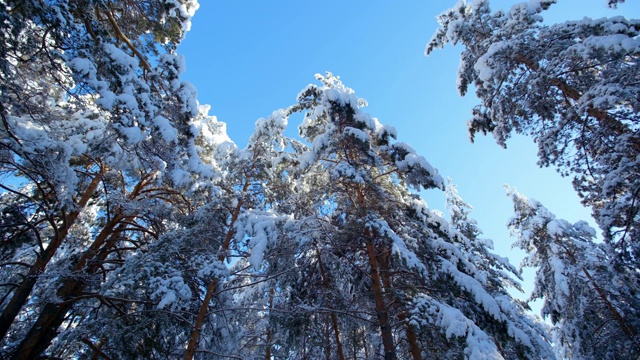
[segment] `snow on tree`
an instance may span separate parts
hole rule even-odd
[[[215,201],[221,204],[216,206],[226,212],[225,231],[218,244],[217,259],[219,266],[224,267],[227,260],[235,262],[230,269],[231,273],[227,277],[213,276],[205,282],[206,291],[200,304],[194,329],[191,333],[184,359],[192,359],[199,350],[204,353],[237,355],[250,354],[256,349],[252,339],[248,334],[250,326],[255,325],[254,331],[262,331],[259,320],[261,311],[254,310],[263,305],[250,294],[268,294],[269,290],[259,291],[270,283],[264,280],[261,269],[276,245],[276,238],[280,235],[282,226],[289,219],[288,215],[277,213],[278,202],[286,199],[286,171],[289,157],[288,152],[293,141],[284,137],[283,132],[286,127],[288,114],[283,110],[277,110],[269,117],[259,119],[246,147],[231,154],[224,170],[224,176],[219,186],[222,192]],[[220,315],[213,315],[232,324],[222,331],[231,335],[224,341],[218,342],[212,341],[211,331],[202,333],[198,327],[205,322],[213,295],[222,293],[234,301],[222,305],[218,299],[216,307]],[[200,211],[204,213],[215,211],[207,205]],[[197,346],[201,338],[207,341],[205,346]],[[258,338],[263,334],[258,334],[253,338]],[[225,310],[225,307],[238,310]],[[258,346],[264,349],[264,343]],[[198,225],[206,227],[206,223]]]
[[[323,86],[310,85],[298,95],[298,103],[290,109],[306,114],[298,130],[308,146],[299,150],[298,160],[302,172],[295,187],[301,211],[295,211],[284,235],[298,248],[291,261],[299,271],[286,278],[276,279],[275,293],[271,301],[273,350],[278,357],[295,358],[302,355],[344,358],[350,355],[376,357],[388,359],[433,357],[506,358],[551,358],[550,350],[541,327],[525,315],[522,306],[509,296],[503,283],[487,281],[488,273],[474,263],[473,255],[458,242],[465,236],[455,229],[437,212],[430,210],[414,191],[444,188],[444,182],[436,170],[407,144],[395,141],[395,130],[362,111],[365,102],[333,75],[317,76]],[[496,272],[509,267],[497,260]],[[466,244],[474,243],[476,238],[465,238]],[[484,248],[483,244],[474,244],[473,248]]]
[[[492,134],[499,145],[504,146],[512,133],[530,135],[538,145],[539,166],[555,165],[564,176],[573,176],[574,186],[586,205],[590,206],[607,242],[613,244],[623,263],[637,269],[640,256],[639,208],[640,165],[637,160],[640,149],[639,127],[640,85],[640,21],[621,17],[579,20],[552,25],[542,25],[542,12],[554,4],[555,0],[538,0],[515,5],[508,11],[491,12],[487,0],[469,2],[461,1],[439,16],[440,28],[427,46],[426,54],[449,43],[464,46],[458,73],[458,88],[463,96],[472,84],[481,103],[475,107],[469,125],[471,139],[479,132]],[[619,1],[608,1],[613,6]]]
[[[70,345],[83,343],[82,339],[89,334],[101,345],[100,351],[112,358],[205,358],[221,356],[264,357],[265,351],[264,337],[268,330],[262,308],[268,301],[270,281],[266,281],[262,269],[274,254],[287,248],[277,246],[275,238],[282,233],[281,228],[289,219],[288,214],[280,215],[275,211],[279,203],[286,200],[287,177],[283,175],[289,161],[288,156],[292,142],[281,135],[288,121],[285,111],[277,111],[267,118],[259,119],[246,148],[238,149],[226,136],[223,125],[205,114],[209,110],[203,107],[200,114],[194,121],[195,144],[199,146],[198,154],[220,174],[208,184],[201,184],[187,195],[197,209],[177,219],[174,228],[162,235],[159,239],[127,259],[122,267],[103,283],[102,292],[111,298],[119,299],[118,307],[108,308],[71,331],[58,347],[70,349]],[[122,314],[127,314],[127,322],[121,322]],[[91,353],[94,349],[85,349],[84,353]]]
[[[317,76],[322,85],[309,85],[298,95],[297,103],[259,120],[246,148],[238,149],[226,135],[225,125],[208,114],[209,107],[198,105],[195,89],[179,78],[186,67],[176,50],[198,5],[195,0],[101,1],[84,0],[12,1],[0,2],[0,175],[0,241],[0,357],[18,359],[42,357],[133,358],[358,358],[550,358],[552,353],[543,326],[525,314],[525,305],[509,296],[508,287],[518,287],[515,268],[491,252],[491,242],[480,238],[480,231],[452,184],[446,189],[452,222],[426,205],[417,192],[446,190],[439,172],[407,144],[395,140],[396,131],[361,110],[367,104],[333,75]],[[283,136],[291,114],[303,113],[299,141]],[[620,301],[632,293],[618,290],[610,303],[628,312]],[[611,116],[626,111],[621,105]]]
[[[187,29],[197,3],[190,1],[150,1],[143,4],[127,1],[60,1],[7,1],[0,4],[1,24],[0,61],[1,173],[18,186],[2,183],[2,206],[4,231],[2,257],[7,260],[0,271],[12,274],[13,281],[1,285],[0,344],[3,357],[32,358],[44,352],[65,322],[72,328],[83,316],[80,306],[102,298],[94,292],[102,279],[118,267],[131,252],[153,241],[172,224],[176,215],[190,210],[188,200],[180,193],[198,180],[214,177],[214,169],[199,159],[191,122],[198,112],[194,89],[178,77],[184,70],[183,58],[173,52]]]
[[[517,239],[514,245],[529,253],[521,265],[537,269],[534,289],[530,300],[543,299],[542,316],[549,317],[554,326],[554,344],[559,358],[592,359],[609,359],[630,358],[636,355],[640,349],[640,338],[637,331],[640,324],[637,280],[635,274],[624,274],[613,269],[605,244],[593,242],[595,230],[582,221],[572,224],[562,219],[558,219],[541,204],[533,199],[528,199],[513,189],[508,189],[508,195],[514,203],[515,213],[508,226]]]
[[[226,206],[232,201],[229,197],[225,197],[220,185],[223,180],[222,175],[218,178],[210,178],[208,184],[200,184],[184,194],[190,201],[190,206],[198,209],[173,215],[170,227],[158,233],[152,242],[134,242],[120,232],[121,241],[128,241],[130,252],[120,259],[119,266],[108,273],[97,285],[90,301],[85,301],[73,311],[84,315],[69,328],[59,334],[49,351],[63,357],[70,357],[80,354],[87,356],[100,354],[116,359],[176,358],[183,355],[186,340],[191,333],[193,320],[188,314],[202,305],[199,295],[209,278],[224,278],[229,275],[229,269],[219,261],[217,253],[228,231],[227,223],[229,212]],[[208,155],[205,162],[217,171],[224,172],[229,153],[236,149],[226,135],[224,125],[207,115],[208,107],[201,107],[199,114],[193,122],[193,132],[196,136],[194,143],[200,144],[198,152],[203,156]],[[225,304],[227,298],[223,294],[215,299]],[[217,330],[222,329],[226,324],[218,324]]]

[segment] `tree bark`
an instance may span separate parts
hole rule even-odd
[[[332,324],[336,345],[339,360],[345,360],[344,353],[342,343],[340,337],[340,333],[337,318],[335,312],[330,312],[330,316]],[[326,273],[322,261],[320,252],[316,247],[316,251],[318,256],[318,263],[323,285],[327,294],[328,299],[331,304],[332,297],[330,293],[330,287],[329,280]]]
[[[272,335],[270,327],[267,324],[266,343],[265,359],[270,360],[271,358],[271,347]],[[268,305],[270,310],[272,309],[275,292],[274,288],[271,288],[269,294],[269,303]]]
[[[417,341],[417,336],[414,328],[408,321],[404,307],[404,304],[400,304],[401,309],[398,314],[398,320],[405,325],[405,332],[409,345],[409,349],[413,360],[422,360],[421,351]],[[381,272],[380,270],[383,286],[391,291],[392,287],[391,279],[389,275],[390,266],[389,265],[389,257],[390,253],[387,249],[385,253],[380,255],[380,260]],[[396,299],[394,299],[391,293],[388,293],[388,299],[389,303],[394,303]]]
[[[197,346],[201,329],[203,325],[210,301],[217,286],[217,279],[214,278],[208,285],[203,302],[200,307],[199,310],[194,327],[190,336],[186,351],[185,352],[184,359],[193,359]]]
[[[204,298],[197,315],[193,330],[190,335],[183,359],[186,360],[192,360],[195,354],[199,339],[201,329],[213,294],[218,285],[218,279],[214,278],[209,282]],[[226,258],[226,254],[230,246],[232,238],[235,234],[234,225],[238,218],[241,210],[244,203],[242,199],[238,199],[238,202],[231,215],[231,220],[229,226],[218,255],[218,260],[222,262]],[[243,193],[247,191],[250,185],[250,179],[246,179],[242,191]],[[251,170],[255,167],[253,164]]]
[[[63,302],[49,302],[42,309],[38,318],[13,354],[13,360],[23,360],[32,359],[43,353],[57,335],[57,331],[64,321],[67,314],[76,302],[75,298],[82,294],[87,284],[84,276],[94,274],[107,256],[110,250],[115,244],[119,235],[125,228],[122,224],[118,230],[113,231],[124,218],[122,215],[118,215],[109,221],[95,239],[90,248],[84,252],[74,267],[71,277],[65,279],[57,292],[57,296]],[[110,239],[107,245],[102,247]]]
[[[367,254],[368,254],[370,269],[370,275],[372,282],[372,287],[375,303],[376,313],[379,323],[384,350],[384,360],[393,360],[397,359],[393,338],[391,326],[389,322],[388,310],[384,299],[376,251],[375,247],[370,239],[366,239]]]

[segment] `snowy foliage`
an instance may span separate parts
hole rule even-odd
[[[531,136],[538,145],[539,166],[555,165],[563,175],[574,177],[574,186],[583,199],[584,204],[590,206],[606,240],[613,245],[620,256],[619,261],[637,269],[639,256],[638,235],[639,221],[638,192],[640,169],[638,158],[640,143],[638,138],[640,105],[639,67],[640,47],[640,20],[618,17],[572,21],[551,25],[542,25],[542,12],[556,2],[539,0],[515,5],[507,12],[491,12],[487,1],[458,2],[456,6],[439,16],[440,28],[427,46],[426,54],[448,43],[464,46],[458,74],[458,88],[463,96],[472,84],[481,103],[474,108],[469,130],[472,140],[477,132],[491,133],[499,145],[504,146],[513,132]],[[608,1],[613,7],[619,1]]]
[[[474,357],[486,348],[494,349],[497,356],[508,358],[527,356],[549,358],[551,354],[543,327],[527,316],[519,303],[510,297],[506,289],[515,283],[508,274],[514,267],[488,251],[484,242],[464,236],[444,219],[439,212],[430,210],[414,191],[425,189],[444,190],[444,181],[435,168],[406,144],[394,141],[397,132],[363,111],[366,102],[360,99],[334,75],[317,75],[323,86],[310,85],[299,94],[298,102],[286,112],[303,111],[305,116],[299,128],[303,141],[297,149],[299,167],[288,170],[295,180],[291,196],[293,217],[287,223],[283,241],[293,248],[283,257],[267,261],[266,274],[278,274],[284,269],[295,267],[296,271],[277,278],[269,308],[281,310],[269,314],[274,353],[285,358],[300,353],[340,357],[347,348],[382,358],[431,357]],[[448,314],[459,314],[468,330],[452,330],[461,326],[457,316],[440,318],[413,302],[426,297]],[[496,350],[496,341],[500,344],[502,355]]]
[[[331,73],[315,76],[321,84],[304,87],[294,104],[257,120],[246,147],[238,148],[226,134],[226,126],[209,113],[211,107],[198,104],[196,89],[181,79],[186,63],[176,51],[199,4],[193,0],[107,1],[0,1],[0,188],[0,279],[0,358],[27,359],[40,357],[133,359],[198,358],[386,358],[548,359],[553,356],[546,327],[526,313],[526,305],[510,296],[510,288],[519,289],[519,272],[505,259],[493,253],[491,240],[483,239],[475,221],[469,217],[471,209],[425,158],[397,138],[397,131],[365,112],[366,102]],[[535,247],[540,233],[551,239],[581,238],[571,244],[575,259],[568,262],[560,244],[534,250],[528,262],[543,267],[553,280],[539,280],[534,296],[550,298],[544,309],[558,323],[578,319],[560,313],[566,308],[576,314],[587,308],[596,327],[611,319],[602,303],[611,304],[635,332],[634,288],[632,271],[615,273],[612,283],[600,287],[607,297],[575,307],[575,281],[567,271],[581,266],[597,281],[606,275],[608,252],[586,240],[595,234],[583,224],[572,225],[552,218],[517,224],[521,247]],[[579,41],[573,51],[591,59],[607,52],[634,57],[636,23],[622,18],[565,25],[570,28],[604,27],[608,36]],[[603,108],[612,116],[633,111],[617,97],[634,95],[632,86],[621,90],[605,84],[591,89],[577,109]],[[537,26],[540,11],[553,1],[532,1],[494,19],[515,32]],[[495,57],[508,46],[487,44],[490,54],[468,65],[483,82],[492,83],[500,72]],[[634,163],[614,170],[603,191],[624,199],[633,180]],[[421,191],[445,191],[450,217],[430,208],[420,196]],[[557,331],[559,344],[595,344],[581,332]],[[458,32],[470,25],[458,17],[447,31],[447,41],[467,41]],[[292,114],[302,114],[298,140],[284,135]],[[619,163],[630,156],[629,143],[621,142],[618,150],[606,154]],[[597,329],[611,339],[620,331],[611,320]],[[471,13],[489,17],[486,2],[475,1]],[[627,344],[617,342],[599,354],[609,355]],[[583,353],[563,345],[562,357]],[[614,229],[619,226],[616,210],[608,209]],[[450,17],[470,9],[462,2]],[[627,198],[610,206],[625,206],[634,199]]]
[[[607,359],[630,357],[638,352],[638,328],[639,320],[637,292],[637,282],[634,276],[615,270],[604,244],[592,242],[596,232],[583,221],[572,224],[556,217],[537,201],[529,199],[509,188],[507,192],[514,202],[515,214],[509,224],[512,233],[518,237],[515,245],[528,253],[521,266],[538,268],[531,299],[543,299],[542,315],[550,318],[553,324],[555,348],[560,358]]]
[[[147,248],[164,233],[177,227],[177,218],[191,210],[191,205],[182,192],[196,185],[198,180],[215,178],[215,167],[201,160],[196,145],[204,137],[191,131],[190,127],[199,111],[194,87],[179,79],[184,68],[184,59],[174,51],[184,35],[197,4],[193,1],[149,1],[142,4],[126,1],[3,1],[0,5],[0,110],[0,171],[2,175],[2,223],[4,228],[1,272],[13,281],[1,285],[0,353],[2,357],[35,358],[50,348],[76,350],[80,340],[92,344],[93,339],[74,338],[86,325],[98,320],[88,315],[93,311],[122,309],[123,303],[108,296],[103,285],[109,283],[129,257]],[[168,273],[156,278],[157,296],[165,308],[172,307],[176,299],[189,297],[192,292],[179,277]]]

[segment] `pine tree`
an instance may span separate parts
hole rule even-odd
[[[590,206],[606,240],[619,255],[618,265],[637,269],[640,250],[638,239],[639,204],[638,193],[640,168],[637,159],[640,148],[638,135],[640,87],[639,83],[640,21],[619,17],[573,21],[552,25],[543,25],[541,14],[556,1],[539,0],[515,5],[507,12],[491,12],[487,1],[462,2],[439,16],[440,28],[427,46],[426,54],[448,43],[464,46],[458,77],[459,91],[463,96],[472,84],[481,103],[473,109],[473,116],[468,125],[471,139],[479,132],[492,134],[499,145],[504,146],[513,132],[531,136],[538,145],[539,166],[555,165],[561,174],[573,177],[573,184],[586,205]],[[619,1],[609,1],[610,6],[615,6]]]
[[[203,300],[199,305],[198,314],[184,357],[189,360],[195,357],[200,339],[207,340],[208,345],[199,350],[206,354],[253,355],[265,348],[264,344],[252,344],[254,339],[263,335],[254,333],[253,337],[246,334],[252,325],[256,325],[251,331],[267,331],[254,323],[262,312],[255,310],[263,305],[260,301],[262,295],[269,297],[270,289],[260,290],[271,283],[263,279],[262,268],[276,245],[275,240],[289,216],[278,213],[278,203],[286,198],[286,166],[289,161],[287,153],[291,141],[283,136],[288,114],[283,110],[277,110],[269,117],[259,119],[245,149],[235,151],[227,161],[224,178],[219,185],[222,191],[217,200],[226,212],[226,229],[220,239],[217,251],[217,261],[220,267],[225,267],[225,262],[231,260],[236,263],[231,266],[229,275],[225,277],[214,276],[208,280]],[[230,300],[226,304],[217,299],[216,310],[222,314],[213,316],[226,321],[231,325],[223,331],[230,334],[223,342],[225,346],[216,346],[210,331],[202,333],[198,327],[204,323],[214,294],[222,293]],[[207,213],[211,211],[206,205],[201,211]],[[207,227],[207,222],[199,224],[195,225]],[[213,328],[215,333],[221,330]],[[251,294],[257,294],[258,299]],[[228,308],[238,310],[224,310]]]
[[[507,195],[514,201],[515,214],[509,224],[510,229],[517,237],[516,246],[526,251],[529,255],[523,260],[522,265],[537,268],[535,286],[530,300],[543,299],[542,316],[549,317],[554,326],[554,341],[559,358],[594,359],[608,359],[631,358],[640,350],[637,330],[639,323],[637,294],[637,281],[634,277],[614,271],[605,244],[594,243],[595,231],[583,221],[572,224],[562,219],[558,219],[541,204],[518,193],[510,188]]]
[[[18,281],[2,285],[0,333],[3,355],[13,354],[14,358],[32,358],[44,352],[64,322],[71,326],[84,316],[79,311],[80,303],[90,302],[100,278],[117,268],[133,249],[151,242],[169,227],[176,213],[189,211],[189,205],[178,189],[200,176],[212,176],[212,169],[199,161],[190,122],[197,113],[195,91],[178,78],[184,69],[183,60],[173,52],[187,28],[196,4],[188,1],[171,3],[147,2],[143,6],[127,1],[106,3],[90,1],[8,1],[0,4],[2,39],[0,47],[0,108],[2,140],[1,172],[19,187],[3,183],[3,212],[12,214],[3,224],[6,228],[1,256],[9,261],[1,266]],[[160,39],[165,46],[157,46]]]
[[[340,357],[350,353],[388,359],[434,357],[511,358],[550,357],[549,347],[539,326],[525,315],[522,307],[508,295],[503,284],[488,282],[487,274],[474,265],[472,255],[455,239],[462,237],[440,214],[431,210],[411,189],[444,189],[444,183],[438,172],[406,144],[394,141],[395,131],[362,111],[363,102],[334,75],[317,76],[324,86],[311,85],[301,92],[293,108],[306,114],[299,132],[309,147],[300,152],[298,160],[303,173],[295,188],[305,212],[296,212],[285,236],[294,238],[297,247],[295,262],[300,272],[296,279],[283,278],[276,288],[282,315],[277,321],[276,338],[285,340],[276,347],[289,350],[282,357],[306,354],[311,356]],[[473,244],[476,238],[464,240]]]
[[[194,210],[175,214],[175,210],[165,209],[164,213],[174,213],[169,227],[158,233],[152,242],[133,242],[120,234],[129,245],[129,252],[120,259],[120,265],[104,276],[94,291],[93,302],[85,302],[80,310],[85,316],[72,327],[61,333],[51,347],[51,352],[67,358],[81,353],[86,356],[104,355],[114,359],[175,358],[183,355],[186,340],[192,330],[192,320],[188,313],[200,306],[199,296],[204,282],[211,277],[225,278],[230,272],[218,259],[217,254],[228,228],[227,223],[228,210],[225,206],[229,200],[219,186],[222,178],[209,177],[205,183],[203,177],[194,182],[194,186],[182,196],[190,200],[190,205]],[[192,124],[194,143],[199,144],[198,154],[206,159],[206,163],[219,175],[224,171],[229,153],[235,152],[235,146],[226,136],[224,124],[217,122],[215,118],[207,115],[208,107],[203,106]],[[162,209],[156,207],[149,210],[162,215]]]

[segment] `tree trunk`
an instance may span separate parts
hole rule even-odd
[[[375,303],[376,314],[379,322],[384,350],[384,360],[393,360],[397,359],[393,338],[391,326],[389,322],[388,310],[384,298],[381,283],[381,279],[379,271],[379,266],[374,245],[370,239],[366,239],[367,254],[368,254],[370,269],[370,275],[372,282],[372,287]]]
[[[400,304],[401,309],[398,314],[398,320],[405,325],[405,331],[408,343],[409,343],[409,349],[413,360],[422,360],[421,351],[417,341],[417,336],[414,328],[408,321],[404,307],[404,304]],[[380,260],[381,272],[380,270],[383,286],[391,291],[392,287],[391,279],[389,275],[390,266],[389,265],[389,257],[390,253],[387,248],[385,253],[380,255]],[[396,300],[390,292],[388,294],[388,299],[389,303],[395,303]]]
[[[200,333],[210,301],[218,283],[218,279],[214,278],[208,284],[206,293],[197,315],[193,330],[190,335],[183,359],[186,360],[192,360],[195,354],[199,339]],[[218,261],[224,261],[232,239],[235,234],[234,225],[238,218],[244,202],[242,199],[238,199],[238,202],[232,214],[230,223],[218,256]],[[247,179],[243,186],[243,193],[248,190],[250,183],[250,179]],[[250,168],[253,169],[254,165]]]
[[[336,314],[332,311],[330,312],[330,316],[334,334],[338,356],[338,360],[345,360],[342,343],[340,337],[340,333]],[[321,276],[324,288],[327,293],[328,302],[331,303],[332,301],[332,297],[330,291],[330,287],[329,280],[326,273],[322,261],[320,252],[316,247],[316,251],[318,255],[318,263]]]
[[[200,307],[199,310],[194,327],[190,336],[186,351],[185,352],[184,359],[193,359],[197,346],[201,329],[203,325],[206,314],[208,310],[208,306],[212,298],[214,292],[217,286],[217,279],[214,278],[208,285],[203,302]]]
[[[52,258],[66,237],[81,211],[86,205],[95,192],[104,174],[105,169],[101,168],[99,173],[91,181],[77,205],[77,209],[66,216],[60,228],[56,229],[55,235],[43,252],[39,254],[34,263],[31,267],[24,280],[15,291],[14,294],[0,316],[0,340],[5,337],[10,327],[31,293],[38,279],[39,275],[43,273],[48,263]]]
[[[611,313],[620,326],[623,331],[628,338],[640,349],[640,346],[637,341],[637,332],[632,324],[628,324],[622,316],[608,299],[606,295],[602,289],[591,275],[589,271],[585,267],[581,267],[581,269],[585,275],[596,291],[601,300],[604,302],[607,308]],[[562,246],[569,258],[573,265],[577,265],[577,260],[573,252],[565,246]]]
[[[267,324],[266,345],[265,359],[270,360],[271,358],[271,349],[272,335],[270,327]],[[269,294],[269,308],[271,312],[271,310],[273,306],[273,301],[275,293],[275,292],[274,288],[271,288]]]
[[[324,341],[323,340],[324,348],[324,352],[326,360],[330,360],[331,358],[331,337],[330,332],[329,318],[328,314],[325,313],[323,317],[324,317],[323,329]]]
[[[91,245],[82,255],[74,267],[72,277],[65,279],[57,292],[57,297],[63,301],[47,303],[41,311],[40,315],[14,353],[13,360],[20,360],[32,359],[44,352],[57,335],[57,331],[64,321],[67,314],[76,302],[75,298],[82,294],[86,286],[85,276],[95,273],[108,254],[110,249],[116,244],[116,239],[124,229],[122,225],[114,232],[115,228],[125,216],[117,215],[107,223]],[[108,239],[111,239],[106,246],[102,247]]]

